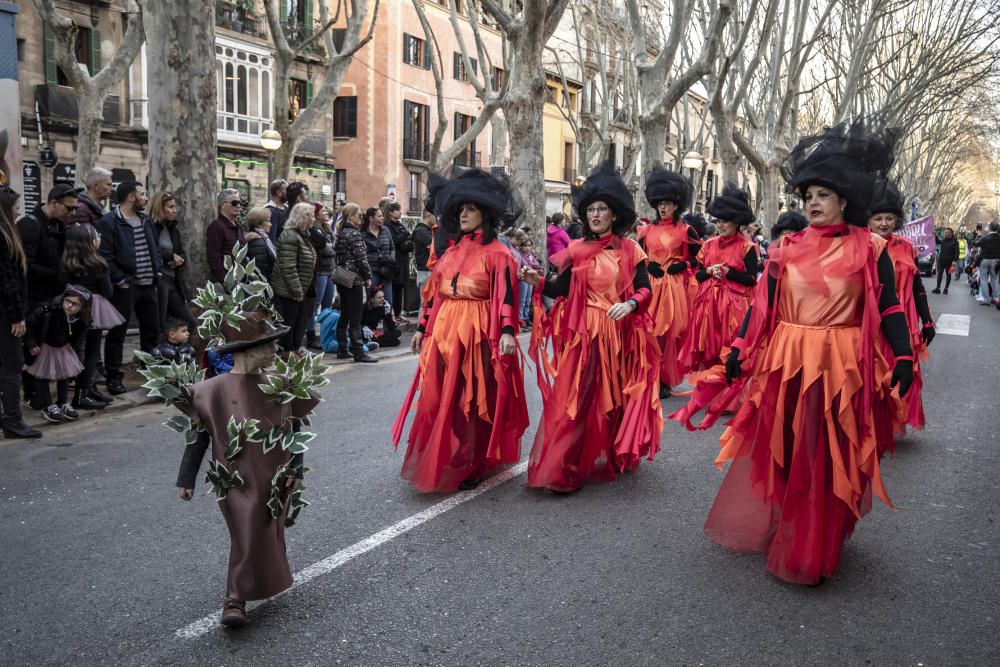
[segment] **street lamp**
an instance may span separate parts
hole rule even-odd
[[[272,181],[273,176],[272,172],[273,168],[273,155],[282,145],[282,136],[275,130],[269,129],[261,133],[260,138],[260,146],[267,152],[268,158],[268,175],[266,188],[269,188]]]
[[[682,166],[690,171],[689,177],[692,183],[693,189],[694,199],[697,200],[697,196],[700,183],[700,177],[698,184],[695,185],[694,172],[701,169],[703,162],[703,157],[698,151],[692,150],[685,155],[682,160]]]

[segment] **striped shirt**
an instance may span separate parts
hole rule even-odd
[[[122,215],[131,227],[134,234],[136,262],[136,272],[134,282],[137,286],[145,286],[152,285],[154,280],[153,261],[150,254],[151,250],[148,242],[142,217],[126,217]]]

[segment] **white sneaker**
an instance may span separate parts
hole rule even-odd
[[[71,421],[75,421],[79,419],[79,413],[73,408],[71,404],[67,403],[60,407],[60,409],[64,420]]]

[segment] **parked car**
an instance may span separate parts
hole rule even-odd
[[[931,253],[917,259],[917,265],[921,275],[927,277],[935,275],[936,267],[936,259],[935,254]]]

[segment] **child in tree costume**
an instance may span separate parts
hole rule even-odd
[[[293,581],[285,550],[284,529],[292,525],[306,502],[302,497],[303,454],[314,434],[302,430],[320,399],[315,389],[327,383],[320,355],[293,356],[286,362],[276,356],[275,341],[288,331],[288,327],[274,323],[279,318],[271,302],[271,291],[252,260],[244,265],[246,248],[234,250],[234,259],[226,258],[227,275],[224,285],[210,284],[199,291],[195,303],[204,310],[198,332],[220,354],[233,353],[233,371],[207,380],[194,362],[156,366],[153,356],[139,354],[146,365],[147,390],[183,412],[167,421],[164,425],[186,436],[186,445],[177,482],[179,497],[190,501],[201,460],[211,442],[212,456],[205,478],[217,497],[232,539],[226,595],[221,621],[226,627],[246,626],[245,601],[269,598],[288,588]],[[264,371],[274,363],[276,372]]]

